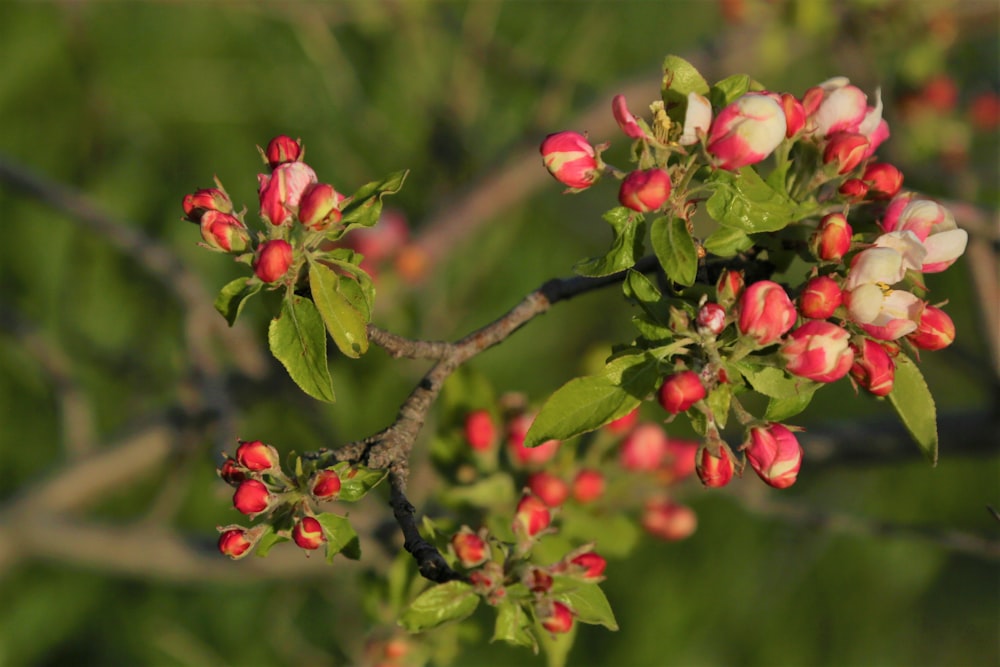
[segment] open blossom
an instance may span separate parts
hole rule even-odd
[[[721,169],[733,170],[762,161],[773,152],[785,137],[787,126],[785,116],[780,103],[766,93],[747,93],[736,100],[718,114],[711,125],[707,142],[707,151],[717,159],[717,164]]]
[[[626,100],[624,96],[620,94],[614,97],[612,101],[612,112],[617,123],[625,135],[633,139],[649,139],[649,136],[638,123],[635,118],[628,109]]]
[[[786,362],[786,369],[793,374],[820,382],[832,382],[844,376],[850,370],[853,360],[853,352],[849,345],[850,334],[844,329],[826,320],[811,320],[790,333],[786,341],[780,348],[780,353]]]
[[[968,239],[968,233],[958,227],[950,211],[936,202],[918,197],[913,193],[904,193],[892,199],[880,224],[885,232],[912,232],[923,246],[926,252],[919,270],[925,273],[933,273],[942,271],[952,264],[964,253]]]
[[[857,323],[871,336],[880,340],[894,340],[915,331],[925,304],[910,292],[885,288],[875,283],[867,283],[845,294],[845,301],[850,318]]]
[[[794,434],[784,424],[772,423],[764,427],[755,427],[750,429],[747,442],[744,446],[748,462],[761,479],[770,486],[781,489],[791,486],[796,480],[802,461],[803,451]]]
[[[569,130],[548,135],[543,141],[540,148],[544,165],[553,177],[570,188],[580,190],[590,187],[600,176],[595,149],[583,135]]]

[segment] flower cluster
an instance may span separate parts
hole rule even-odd
[[[612,115],[631,144],[635,167],[625,171],[605,162],[600,155],[610,144],[590,146],[584,136],[567,130],[548,137],[542,145],[543,162],[553,177],[577,190],[594,186],[603,174],[620,179],[617,208],[604,216],[615,226],[616,242],[603,260],[582,265],[586,275],[601,275],[602,267],[632,267],[647,223],[668,292],[637,276],[626,280],[626,295],[645,311],[636,324],[641,335],[630,347],[634,355],[648,350],[659,360],[657,398],[670,417],[686,413],[704,440],[696,455],[696,471],[704,486],[724,486],[748,464],[765,483],[780,489],[795,483],[803,453],[792,428],[781,423],[805,407],[815,389],[845,378],[878,398],[893,393],[896,364],[951,344],[955,326],[940,305],[929,302],[922,274],[944,271],[964,253],[968,236],[944,205],[903,189],[900,169],[874,156],[889,134],[879,90],[871,98],[844,77],[833,78],[807,90],[802,96],[763,89],[745,78],[731,77],[710,88],[688,62],[669,56],[662,98],[650,104],[650,121],[634,115],[621,95],[612,99]],[[736,396],[750,390],[770,398],[766,419],[744,410]],[[693,237],[692,216],[702,205],[719,228],[705,240]],[[743,442],[735,452],[722,437],[730,411],[742,425]],[[574,160],[551,159],[550,148],[573,143]],[[716,271],[714,300],[703,288],[685,289]],[[794,256],[808,264],[805,273],[781,273]],[[592,427],[585,417],[575,432],[584,432]],[[936,433],[923,438],[936,443]]]

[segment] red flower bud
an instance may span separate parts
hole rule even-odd
[[[454,534],[451,540],[452,547],[459,561],[464,568],[472,568],[482,564],[489,558],[489,550],[484,538],[464,527],[460,532]]]
[[[524,584],[532,593],[545,593],[551,590],[554,580],[552,576],[544,570],[538,567],[530,567],[525,572],[522,578]]]
[[[288,162],[278,166],[271,175],[258,174],[259,186],[260,216],[274,226],[279,226],[291,220],[293,211],[297,210],[302,196],[306,189],[318,180],[312,168],[302,162]]]
[[[234,505],[239,512],[248,515],[255,515],[267,509],[271,500],[271,495],[268,489],[262,482],[253,479],[249,479],[241,482],[234,494],[233,499]]]
[[[605,559],[601,556],[594,552],[586,552],[575,556],[569,562],[583,569],[583,575],[585,579],[592,580],[596,580],[601,579],[607,564]]]
[[[292,533],[292,537],[296,544],[300,547],[307,550],[314,550],[319,548],[326,540],[322,527],[318,520],[313,517],[307,516],[298,521],[293,528]]]
[[[786,362],[786,369],[793,374],[820,382],[833,382],[847,374],[853,364],[853,352],[849,345],[850,334],[842,328],[830,322],[822,320],[812,320],[791,332],[779,352]]]
[[[313,496],[319,500],[323,501],[334,500],[339,494],[342,484],[340,477],[335,471],[328,469],[324,469],[316,472],[313,476],[310,482],[310,489]]]
[[[869,147],[869,141],[864,135],[850,132],[836,132],[829,140],[824,150],[823,159],[824,163],[837,165],[837,174],[844,174],[852,170],[859,165],[864,158]]]
[[[770,486],[780,489],[786,488],[795,483],[801,464],[803,453],[802,449],[793,433],[782,424],[772,423],[765,427],[755,427],[750,429],[745,447],[747,458],[751,466],[761,479]]]
[[[637,471],[651,471],[658,468],[667,452],[668,442],[667,437],[660,425],[653,423],[645,423],[636,427],[622,443],[619,454],[619,461],[623,469]]]
[[[713,455],[707,446],[703,446],[697,459],[696,472],[703,485],[710,488],[718,488],[727,485],[732,479],[735,469],[735,464],[726,447],[720,445],[717,456]]]
[[[746,336],[756,341],[758,346],[766,346],[775,342],[793,326],[797,315],[794,306],[782,287],[775,282],[764,280],[752,284],[741,294],[738,323],[739,330]]]
[[[518,415],[507,425],[507,437],[508,449],[513,463],[518,466],[540,466],[553,458],[558,450],[561,441],[555,440],[549,440],[533,448],[525,447],[523,443],[527,432],[534,418],[534,415]]]
[[[786,119],[787,124],[785,136],[789,138],[793,136],[803,129],[806,119],[806,113],[803,104],[791,94],[786,92],[780,95],[780,103]]]
[[[332,185],[321,183],[316,183],[306,187],[300,199],[297,217],[304,226],[314,231],[322,231],[341,220],[342,216],[339,205],[346,198],[334,189]]]
[[[235,459],[228,457],[226,459],[217,471],[221,479],[231,486],[237,486],[247,478],[246,474],[241,470],[239,465]]]
[[[253,269],[257,277],[265,283],[274,283],[284,277],[293,263],[293,253],[292,246],[286,241],[277,239],[264,242],[259,247],[253,262]]]
[[[253,472],[262,472],[270,470],[278,465],[279,458],[277,452],[274,448],[259,441],[242,441],[236,452],[236,460],[243,467]]]
[[[205,212],[210,211],[215,211],[226,214],[231,214],[233,210],[232,202],[229,197],[223,190],[216,188],[207,188],[198,190],[192,194],[185,195],[182,202],[183,209],[187,220],[198,223]]]
[[[637,170],[630,173],[622,181],[619,192],[619,201],[623,206],[642,213],[653,211],[660,208],[669,198],[672,186],[669,174],[662,169],[655,168],[644,170]]]
[[[496,427],[489,411],[481,409],[473,411],[467,415],[464,426],[464,433],[466,441],[473,450],[483,452],[490,450],[496,442]]]
[[[638,419],[639,413],[639,408],[637,407],[625,415],[608,423],[605,427],[608,432],[617,435],[626,433],[630,431]]]
[[[727,269],[722,271],[716,284],[716,300],[722,307],[728,309],[734,304],[742,292],[744,287],[744,280],[742,272]]]
[[[865,338],[859,347],[852,342],[851,346],[855,353],[854,362],[850,370],[851,377],[857,384],[876,396],[884,396],[891,392],[894,382],[894,373],[895,365],[890,355],[882,345],[873,339]]]
[[[865,169],[861,179],[870,186],[869,191],[873,198],[882,199],[888,199],[893,197],[900,191],[903,181],[903,174],[894,166],[887,163],[871,163]]]
[[[243,223],[233,216],[219,211],[207,211],[202,214],[200,221],[200,231],[206,246],[215,251],[238,253],[245,250],[249,242],[249,233]]]
[[[852,229],[844,215],[839,213],[833,213],[826,216],[822,219],[816,233],[813,235],[811,243],[813,251],[821,260],[833,261],[839,260],[850,250]]]
[[[717,303],[707,302],[699,309],[696,320],[699,332],[704,333],[710,333],[717,336],[724,330],[726,322],[726,313],[724,308]]]
[[[534,537],[550,526],[551,520],[551,514],[545,503],[538,497],[530,493],[525,493],[517,505],[513,526],[514,533],[520,536]]]
[[[666,500],[655,500],[647,503],[641,520],[643,528],[650,534],[661,539],[672,541],[682,540],[690,536],[697,529],[697,517],[693,510],[685,506]]]
[[[551,614],[541,621],[541,625],[552,634],[560,634],[568,632],[572,629],[574,618],[573,613],[567,605],[555,600],[552,604]]]
[[[222,532],[218,541],[218,549],[224,555],[235,560],[245,555],[252,547],[254,543],[250,538],[247,531],[242,528],[234,528]]]
[[[289,137],[284,135],[279,135],[270,141],[265,151],[265,156],[269,166],[272,170],[281,164],[298,160],[302,154],[302,146],[299,141],[293,140]]]
[[[924,308],[915,332],[907,336],[908,340],[917,348],[932,351],[940,350],[952,344],[956,335],[955,327],[951,318],[940,308],[929,305]]]
[[[668,376],[659,390],[659,402],[664,409],[673,414],[678,414],[687,410],[695,403],[705,397],[706,391],[698,376],[695,372],[688,370]]]
[[[579,190],[590,187],[600,176],[595,150],[583,135],[569,130],[548,135],[543,141],[540,148],[544,165],[554,178],[571,188]]]
[[[575,500],[581,504],[585,504],[596,500],[602,496],[605,490],[606,483],[603,474],[597,470],[589,469],[579,471],[573,481],[572,488],[572,493]]]
[[[842,183],[838,189],[838,193],[849,199],[857,201],[863,200],[869,193],[869,186],[863,180],[856,178],[849,178]]]
[[[843,297],[841,289],[834,279],[824,274],[813,278],[808,281],[799,297],[799,308],[802,315],[814,319],[828,319],[842,303]]]
[[[542,471],[533,474],[528,478],[527,485],[531,492],[537,496],[549,507],[556,507],[562,505],[568,497],[570,492],[568,484],[559,477],[548,472]]]

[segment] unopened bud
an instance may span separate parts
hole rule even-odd
[[[224,555],[235,560],[240,558],[247,554],[254,544],[254,540],[250,536],[247,530],[243,528],[231,528],[222,532],[218,541],[218,549]]]
[[[277,452],[274,448],[259,441],[242,441],[237,449],[235,457],[238,463],[243,467],[253,472],[264,472],[277,467],[279,459]]]
[[[270,141],[265,151],[265,156],[269,166],[272,170],[281,164],[298,160],[302,154],[302,146],[300,142],[284,135],[279,135]]]
[[[571,631],[574,620],[574,615],[570,608],[561,602],[555,600],[552,604],[551,614],[541,621],[541,625],[552,634],[561,634]]]
[[[235,492],[233,498],[233,503],[237,510],[244,514],[251,516],[264,511],[269,507],[271,500],[271,495],[268,489],[262,482],[252,479],[248,479],[239,484]]]
[[[951,345],[954,341],[956,334],[955,326],[951,318],[941,309],[935,306],[928,305],[923,310],[916,331],[907,336],[908,340],[916,347],[924,350],[933,351],[939,350]]]
[[[599,498],[604,494],[606,483],[604,476],[600,471],[591,469],[583,469],[575,477],[572,484],[572,493],[575,500],[582,504],[593,502]]]
[[[314,550],[319,548],[326,540],[322,527],[318,520],[313,517],[307,516],[296,523],[292,531],[292,538],[299,547],[308,550]]]
[[[256,276],[265,283],[273,283],[278,281],[286,275],[293,262],[293,247],[286,241],[277,239],[264,242],[259,247],[253,262],[253,269]]]
[[[650,534],[661,539],[672,541],[682,540],[690,536],[697,529],[697,516],[691,508],[666,500],[655,500],[646,504],[641,520],[643,528]]]
[[[337,472],[330,469],[324,469],[316,472],[311,479],[309,486],[312,495],[319,500],[324,501],[335,500],[338,496],[342,486],[342,482]]]
[[[540,149],[545,167],[554,178],[571,188],[581,190],[590,187],[600,176],[595,149],[583,135],[569,130],[548,135],[541,145]]]
[[[672,414],[678,414],[684,412],[697,402],[705,397],[706,393],[705,388],[697,374],[689,369],[667,377],[659,390],[659,401],[662,407]]]
[[[456,556],[463,567],[469,569],[480,565],[489,559],[489,549],[483,537],[467,528],[463,527],[463,529],[452,537],[451,544]]]
[[[473,450],[481,452],[490,450],[496,442],[497,430],[490,412],[486,410],[475,410],[467,415],[464,426],[464,433],[466,441]]]
[[[772,423],[765,427],[755,427],[750,429],[745,450],[750,465],[763,481],[774,488],[782,489],[792,485],[796,480],[801,464],[803,454],[802,449],[793,433],[782,424]]]
[[[669,198],[672,186],[669,174],[664,170],[657,168],[643,170],[637,170],[630,173],[622,181],[619,192],[619,202],[624,206],[641,213],[657,210],[664,205]]]
[[[799,297],[799,309],[803,316],[814,319],[828,319],[842,303],[843,297],[841,288],[833,278],[825,275],[821,275],[813,278],[808,281]]]
[[[218,211],[211,210],[204,212],[200,219],[200,232],[206,246],[215,251],[237,253],[245,250],[250,240],[248,231],[244,224],[234,216]]]
[[[531,538],[535,537],[549,526],[551,522],[551,514],[545,503],[540,498],[530,493],[523,495],[517,506],[513,527],[515,534]]]
[[[537,496],[549,507],[557,507],[563,504],[568,497],[570,492],[569,485],[561,478],[551,473],[545,471],[541,471],[532,474],[528,479],[527,484],[531,492]]]
[[[718,455],[713,454],[707,446],[703,446],[697,458],[696,469],[697,474],[703,485],[710,488],[717,488],[725,486],[731,481],[735,471],[735,463],[730,455],[727,447],[721,445],[718,449]]]

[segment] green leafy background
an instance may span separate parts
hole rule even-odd
[[[692,58],[710,81],[738,72],[796,94],[833,75],[846,74],[869,91],[881,84],[894,137],[882,153],[905,170],[908,186],[996,210],[997,132],[975,134],[959,112],[938,123],[902,125],[894,102],[935,73],[947,72],[960,88],[960,105],[999,82],[995,2],[743,2],[746,24],[723,25],[717,2],[679,2],[478,2],[4,3],[0,32],[0,157],[81,191],[134,229],[167,245],[210,295],[241,274],[231,260],[199,249],[197,228],[181,221],[180,197],[218,175],[238,203],[253,209],[259,160],[254,147],[280,132],[303,138],[319,176],[345,192],[396,170],[411,168],[407,186],[385,205],[405,210],[417,234],[481,177],[533,151],[546,132],[589,129],[595,141],[613,139],[610,160],[624,166],[628,143],[609,124],[611,95],[645,81],[648,96],[628,99],[638,115],[659,91],[658,69],[668,51]],[[96,501],[56,518],[17,501],[80,457],[109,448],[153,419],[185,409],[191,380],[182,309],[146,266],[96,232],[5,183],[0,185],[0,469],[0,664],[284,665],[353,663],[370,628],[360,612],[361,566],[338,557],[333,567],[282,544],[268,557],[187,570],[150,535],[137,543],[145,567],[129,568],[98,554],[123,531],[172,530],[214,551],[215,525],[240,521],[213,470],[220,446],[211,431],[180,432],[165,465],[117,483]],[[673,545],[643,538],[630,560],[611,560],[604,586],[621,628],[580,627],[570,665],[998,664],[996,561],[953,553],[933,543],[821,521],[793,522],[728,494],[691,487],[685,497],[700,515],[697,534]],[[606,253],[609,228],[599,215],[615,201],[613,182],[567,198],[534,158],[520,176],[534,185],[457,241],[420,287],[382,279],[372,321],[402,334],[451,339],[495,317],[549,277],[570,274],[576,261]],[[1000,505],[995,432],[963,437],[962,452],[942,447],[937,468],[928,467],[915,446],[898,456],[844,465],[810,465],[809,451],[798,486],[778,494],[761,486],[755,496],[882,522],[999,535],[985,505]],[[301,395],[275,360],[238,365],[243,351],[212,345],[234,403],[235,434],[272,443],[283,452],[336,445],[383,428],[422,371],[416,362],[392,362],[375,348],[359,361],[330,356],[337,404],[326,405]],[[473,363],[500,390],[519,390],[540,401],[572,377],[597,370],[586,362],[632,334],[628,307],[612,289],[570,301]],[[960,341],[921,362],[941,415],[995,411],[996,376],[991,372],[966,258],[948,273],[927,277],[933,295],[949,298]],[[857,397],[844,382],[821,393],[797,422],[809,428],[893,420],[889,404]],[[540,664],[527,650],[488,644],[493,618],[480,605],[472,646],[455,664]],[[385,562],[370,530],[384,513],[377,496],[351,510],[365,558]],[[274,302],[254,298],[244,310],[245,334],[263,351]],[[966,161],[949,162],[940,151],[965,139]],[[64,412],[68,386],[83,407],[84,419]],[[856,427],[847,445],[864,451],[868,430]],[[600,125],[581,125],[579,113],[602,108]],[[936,13],[938,32],[923,28]]]

